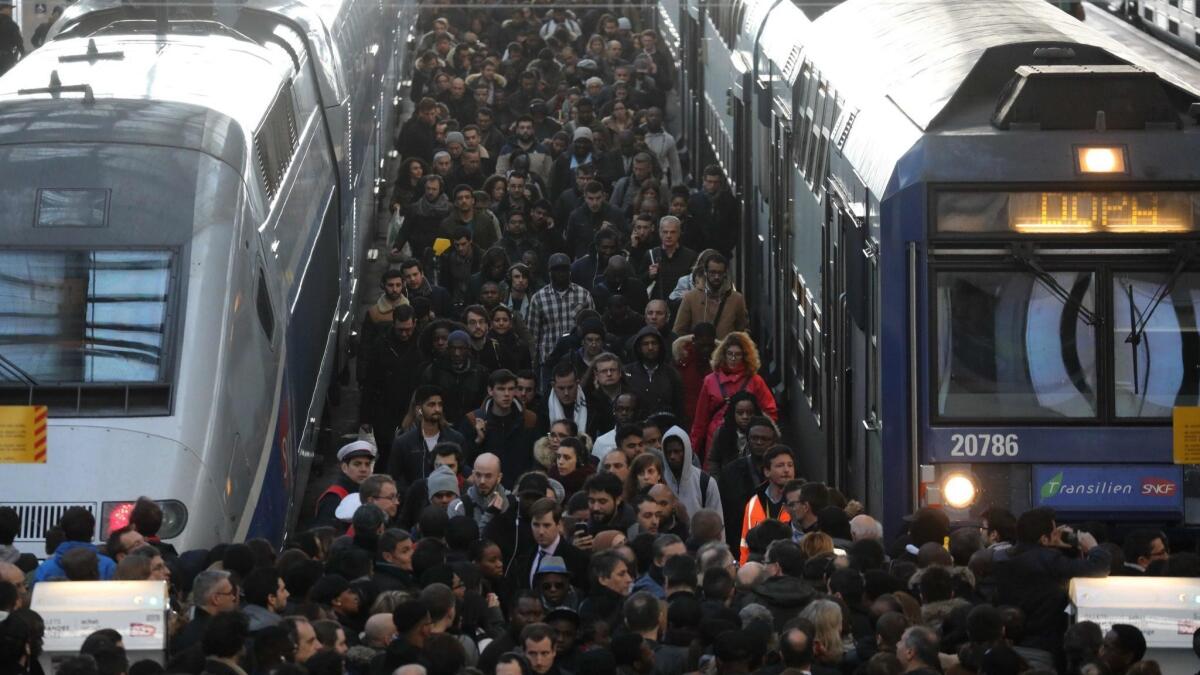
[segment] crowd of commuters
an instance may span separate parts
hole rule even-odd
[[[64,675],[180,673],[222,675],[610,674],[761,673],[879,674],[1158,673],[1137,627],[1068,623],[1066,585],[1073,576],[1200,574],[1195,554],[1168,555],[1166,536],[1149,530],[1129,533],[1119,548],[1098,526],[1077,532],[1059,526],[1048,509],[1015,515],[993,507],[978,525],[954,527],[939,509],[920,509],[899,537],[886,542],[879,522],[834,488],[796,476],[800,450],[781,443],[777,406],[748,327],[747,300],[733,287],[729,259],[739,239],[738,207],[718,166],[692,170],[664,125],[677,68],[640,5],[452,4],[436,1],[425,7],[411,81],[413,114],[396,135],[401,167],[391,194],[387,269],[363,322],[356,360],[364,437],[337,450],[338,474],[281,552],[262,539],[179,553],[156,538],[163,516],[153,500],[139,499],[128,524],[93,546],[94,518],[85,508],[70,509],[48,536],[44,563],[0,546],[0,675],[40,673],[42,619],[27,607],[32,584],[105,579],[168,580],[172,604],[169,662],[129,661],[118,631],[99,630],[57,668]],[[0,509],[0,545],[11,544],[20,524],[15,512]]]

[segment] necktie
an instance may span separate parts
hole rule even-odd
[[[530,573],[530,587],[534,588],[534,580],[537,574],[541,559],[547,553],[540,546],[533,562]]]

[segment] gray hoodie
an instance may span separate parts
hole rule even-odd
[[[674,473],[667,465],[664,451],[665,481],[686,509],[689,517],[702,508],[713,510],[723,517],[724,513],[716,478],[709,477],[706,486],[702,486],[702,471],[694,463],[694,455],[688,434],[678,426],[673,426],[664,434],[663,441],[664,447],[667,438],[678,438],[683,442],[684,454],[681,476],[677,479]]]

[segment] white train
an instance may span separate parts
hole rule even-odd
[[[139,494],[161,500],[167,516],[162,537],[185,549],[261,535],[279,544],[296,519],[331,379],[344,359],[351,303],[376,211],[380,170],[390,146],[396,89],[407,62],[416,5],[369,0],[253,1],[245,4],[164,8],[104,0],[80,2],[66,12],[57,36],[0,80],[0,405],[48,405],[50,415],[46,463],[6,465],[0,472],[0,504],[15,506],[24,518],[18,546],[40,554],[44,531],[70,505],[84,505],[98,514],[97,540],[120,523]]]
[[[1091,2],[1102,7],[1151,33],[1165,42],[1200,59],[1200,7],[1195,0],[1091,0]]]

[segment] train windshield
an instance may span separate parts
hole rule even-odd
[[[172,289],[174,253],[158,250],[11,250],[0,251],[0,378],[0,383],[29,385],[76,383],[140,383],[165,381],[167,376],[166,345],[169,305]]]
[[[1174,406],[1194,406],[1200,404],[1200,335],[1197,324],[1200,313],[1200,272],[1186,272],[1176,275],[1165,272],[1114,272],[1112,292],[1113,319],[1112,323],[1113,365],[1116,415],[1120,417],[1170,417]]]
[[[1033,272],[1007,271],[945,271],[936,274],[937,352],[936,414],[944,418],[978,419],[1002,416],[1012,418],[1088,418],[1097,416],[1096,275],[1089,271],[1053,271],[1042,278]]]

